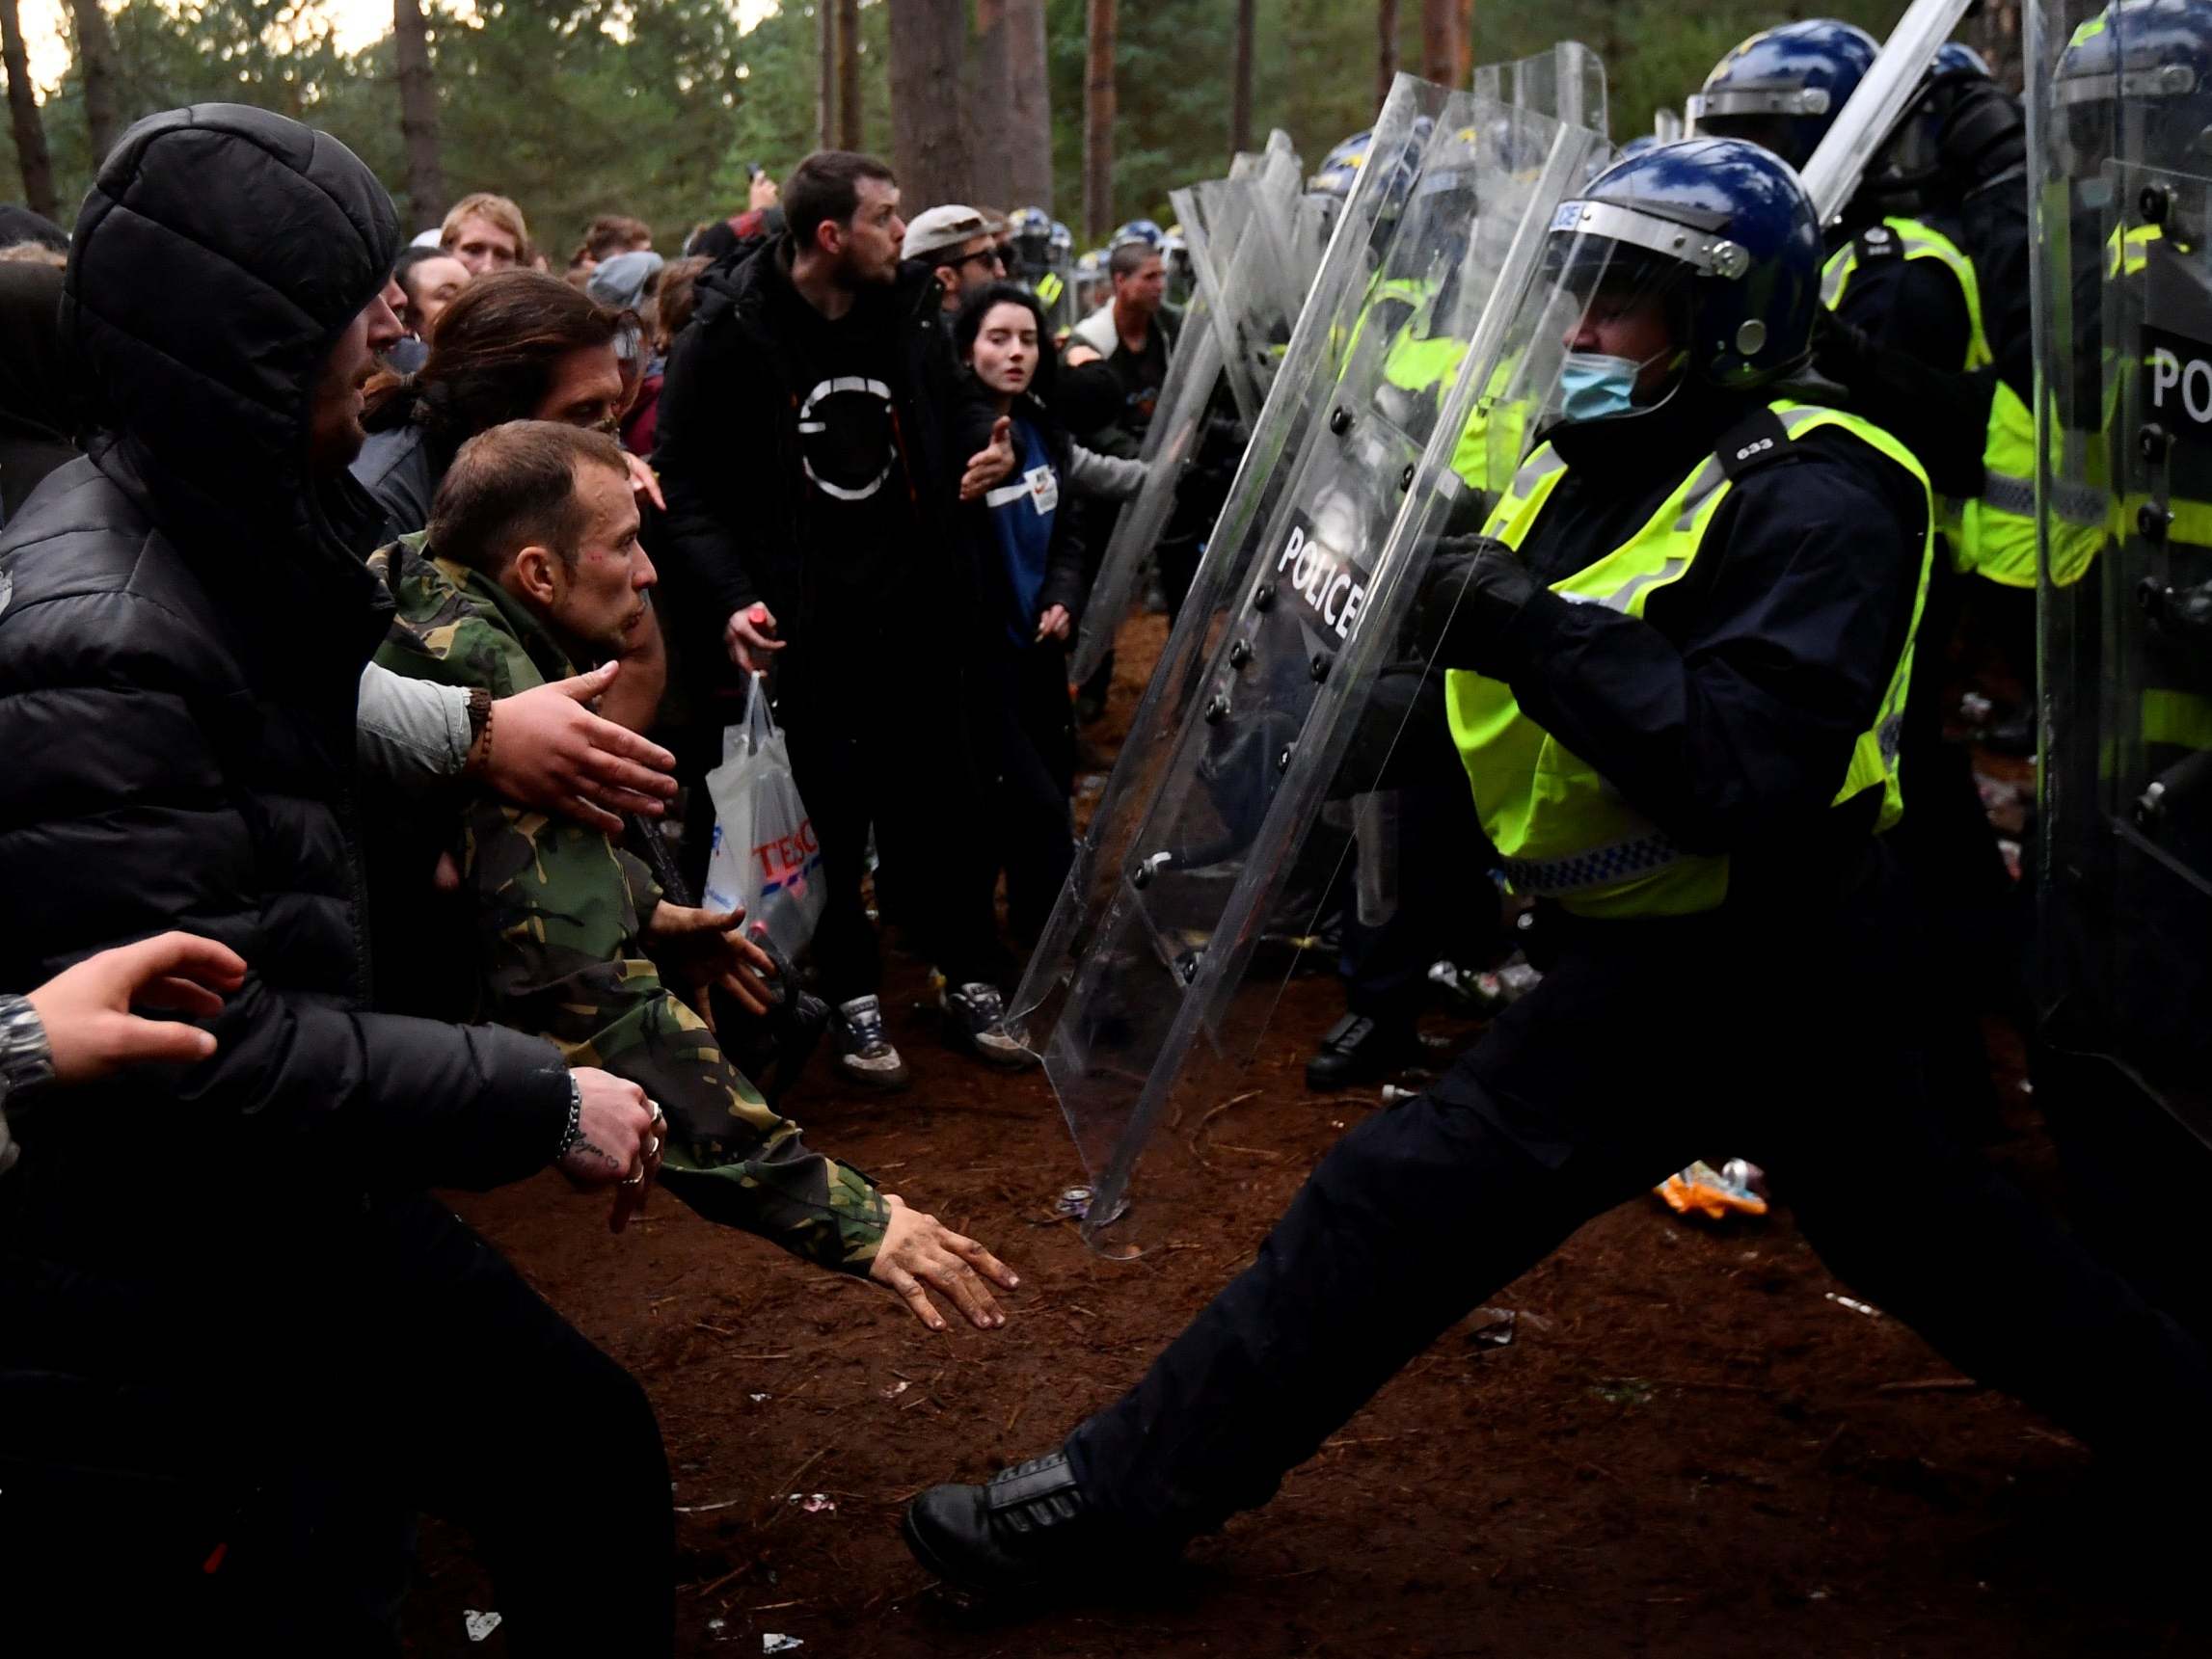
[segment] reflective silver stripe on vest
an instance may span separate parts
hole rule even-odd
[[[1524,502],[1545,478],[1566,468],[1567,462],[1548,444],[1539,449],[1515,474],[1510,493],[1517,506]]]
[[[1516,893],[1540,896],[1559,896],[1645,875],[1675,864],[1685,856],[1668,835],[1658,832],[1588,852],[1547,861],[1502,860],[1503,872]]]
[[[2060,518],[2078,523],[2095,523],[2104,521],[2109,507],[2109,496],[2094,486],[2054,479],[2050,488],[2051,504]],[[2020,518],[2033,519],[2037,513],[2034,480],[1989,470],[1985,472],[1981,499],[1986,507]]]

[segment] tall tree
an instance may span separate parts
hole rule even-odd
[[[862,29],[859,0],[824,0],[836,6],[838,80],[837,99],[838,113],[837,146],[843,149],[859,150],[865,147],[861,63]]]
[[[1087,239],[1101,244],[1113,229],[1116,102],[1117,0],[1088,0],[1083,159],[1083,210]]]
[[[393,37],[401,108],[400,125],[405,153],[406,184],[411,218],[418,230],[438,224],[446,206],[437,95],[425,20],[418,0],[393,0]],[[97,0],[79,0],[79,4],[97,4]]]
[[[111,150],[120,133],[117,103],[120,69],[115,38],[99,0],[71,0],[70,17],[81,81],[92,161],[95,169]]]
[[[1453,31],[1455,74],[1450,84],[1455,87],[1464,88],[1470,86],[1473,64],[1475,0],[1454,0]]]
[[[0,60],[4,60],[13,134],[28,207],[51,220],[57,217],[58,207],[52,165],[29,68],[17,0],[0,0]]]
[[[1037,205],[1051,211],[1053,200],[1051,89],[1047,53],[1044,0],[1002,0],[1010,94],[1002,127],[1007,157],[1008,183],[1006,206]]]
[[[1378,112],[1388,96],[1399,67],[1398,51],[1399,11],[1398,0],[1378,0],[1376,16],[1377,34],[1377,60],[1375,104]]]
[[[817,31],[816,94],[816,147],[824,149],[836,147],[837,29],[835,0],[817,0],[815,11]]]
[[[1422,0],[1421,26],[1421,74],[1426,80],[1453,86],[1458,55],[1456,42],[1457,0]]]
[[[1252,150],[1254,147],[1253,137],[1255,10],[1255,0],[1236,0],[1232,63],[1230,147],[1232,153]]]
[[[969,139],[973,164],[973,201],[998,207],[1014,206],[1011,180],[1012,136],[1005,127],[1012,94],[1012,73],[1008,9],[1004,0],[975,0],[975,38],[970,61],[972,88],[967,103],[971,118]]]
[[[967,32],[965,0],[901,0],[889,8],[894,157],[904,200],[910,210],[961,200],[971,193],[973,171],[962,109],[962,85]]]

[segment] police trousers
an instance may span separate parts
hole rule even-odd
[[[1952,1136],[1920,1090],[1907,1022],[1887,1009],[1898,932],[1891,910],[1859,892],[1825,914],[1571,924],[1543,985],[1506,1010],[1434,1090],[1365,1118],[1325,1157],[1246,1270],[1212,1300],[1122,1400],[1078,1427],[1066,1446],[1085,1493],[1105,1516],[1154,1541],[1179,1541],[1262,1503],[1411,1358],[1590,1220],[1696,1158],[1752,1157],[1824,1263],[1857,1294],[1909,1324],[1964,1373],[2021,1399],[2094,1447],[2123,1458],[2206,1465],[2212,1366],[2204,1350]],[[1910,1167],[1928,1202],[1894,1206],[1868,1194],[1869,1167]]]
[[[176,1259],[129,1275],[0,1253],[0,1652],[28,1654],[164,1651],[258,1655],[396,1655],[417,1513],[433,1512],[465,1528],[491,1576],[502,1639],[519,1653],[666,1654],[672,1645],[672,1514],[666,1463],[652,1408],[634,1380],[541,1300],[492,1247],[433,1198],[379,1200],[305,1237],[289,1225],[260,1239],[253,1258],[180,1244]],[[252,1205],[251,1193],[210,1195],[209,1204]],[[151,1610],[152,1628],[120,1614]]]

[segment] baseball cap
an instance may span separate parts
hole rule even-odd
[[[923,258],[978,237],[993,234],[988,220],[976,208],[959,203],[931,207],[908,221],[902,252],[905,258]]]

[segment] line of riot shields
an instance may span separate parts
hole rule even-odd
[[[1556,214],[1606,159],[1602,71],[1578,50],[1575,76],[1524,77],[1598,122],[1586,127],[1541,109],[1400,77],[1377,122],[1371,147],[1286,343],[1210,327],[1224,361],[1237,341],[1273,374],[1246,451],[1063,897],[1015,1002],[1029,1042],[1039,1052],[1095,1188],[1086,1231],[1104,1248],[1135,1250],[1168,1225],[1207,1176],[1153,1129],[1254,1053],[1293,955],[1270,945],[1310,935],[1362,826],[1371,862],[1405,698],[1392,685],[1422,678],[1402,638],[1421,567],[1438,534],[1477,527],[1517,468],[1534,413],[1550,401],[1578,298],[1605,262],[1596,245],[1565,262],[1544,257]],[[1118,1222],[1141,1159],[1146,1202]]]

